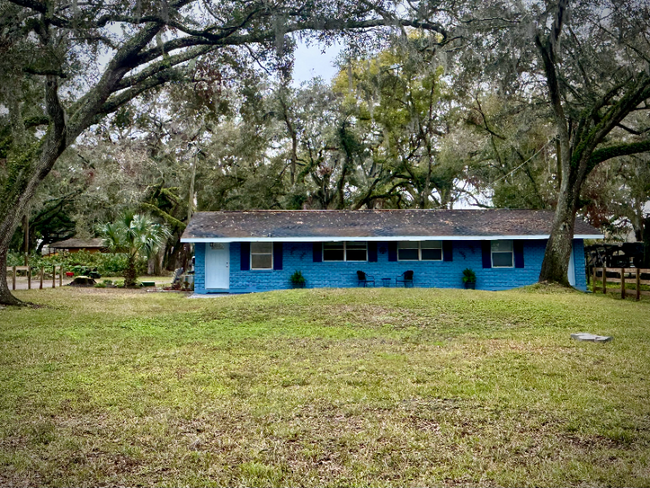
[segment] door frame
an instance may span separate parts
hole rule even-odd
[[[205,254],[205,286],[206,292],[212,290],[229,292],[230,284],[230,243],[206,243]],[[209,286],[208,278],[215,271],[215,267],[210,262],[210,255],[219,251],[223,251],[225,258],[225,265],[220,269],[223,273],[225,269],[226,279],[226,287],[219,287]],[[223,246],[223,249],[216,250],[211,247],[214,245]],[[216,271],[219,271],[218,267]]]

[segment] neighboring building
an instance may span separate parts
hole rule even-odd
[[[82,239],[72,238],[66,240],[53,243],[48,246],[49,252],[64,252],[75,253],[81,251],[86,251],[91,253],[102,252],[107,252],[106,246],[103,243],[103,239],[99,238],[87,239]]]
[[[475,271],[477,278],[476,289],[503,290],[535,283],[538,278],[553,217],[552,211],[499,210],[416,210],[242,211],[198,212],[193,217],[180,240],[195,244],[195,293],[240,293],[291,288],[289,277],[297,270],[301,271],[309,288],[358,286],[357,270],[374,276],[377,287],[383,278],[389,278],[392,286],[396,285],[395,278],[408,270],[414,271],[414,287],[462,288],[462,271],[468,267]],[[583,239],[602,239],[601,233],[581,220],[577,220],[569,271],[570,284],[581,290],[586,290]]]

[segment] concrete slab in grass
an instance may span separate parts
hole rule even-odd
[[[572,333],[571,338],[579,341],[602,342],[608,342],[612,340],[612,336],[599,336],[594,334],[581,332],[582,333]]]

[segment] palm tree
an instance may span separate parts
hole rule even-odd
[[[150,257],[158,251],[160,247],[171,235],[167,227],[154,222],[150,217],[140,214],[126,214],[122,219],[114,223],[108,223],[100,227],[99,230],[104,240],[104,244],[111,252],[127,254],[127,266],[124,272],[125,287],[135,286],[137,277],[136,264],[138,256]]]

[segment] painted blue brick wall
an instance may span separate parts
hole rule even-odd
[[[585,260],[584,243],[582,239],[574,239],[573,244],[573,252],[575,272],[575,288],[582,291],[587,291],[587,286],[586,277]]]
[[[462,288],[462,271],[466,268],[472,268],[477,276],[477,289],[490,290],[503,290],[535,283],[538,279],[547,240],[524,241],[524,268],[499,268],[483,269],[482,264],[481,241],[456,241],[453,246],[453,261],[426,262],[422,261],[388,262],[388,245],[384,242],[378,242],[378,262],[327,262],[313,263],[312,243],[283,243],[283,270],[269,271],[254,270],[240,271],[240,243],[230,243],[230,293],[240,293],[290,288],[289,278],[294,271],[300,270],[306,279],[308,288],[331,287],[357,287],[356,271],[360,270],[374,276],[378,287],[381,283],[381,278],[391,277],[393,286],[395,277],[407,270],[414,270],[414,286],[419,287]],[[205,288],[205,244],[197,243],[195,247],[195,293],[210,293]],[[574,253],[576,276],[576,288],[586,290],[583,240],[574,240]]]
[[[206,244],[202,243],[195,243],[195,266],[194,289],[195,293],[204,294],[206,293],[205,284],[205,250]]]

